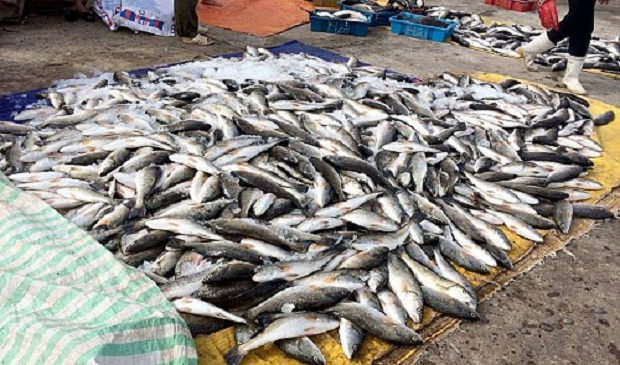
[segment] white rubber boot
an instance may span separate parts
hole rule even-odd
[[[567,89],[574,94],[583,95],[587,94],[587,92],[580,83],[579,78],[586,57],[581,57],[569,56],[567,61],[567,65],[565,75],[562,80],[562,82]]]
[[[538,67],[534,63],[535,58],[540,54],[554,47],[555,45],[548,37],[547,33],[544,32],[537,37],[525,46],[524,47],[520,47],[516,50],[521,56],[524,60],[526,64],[526,68],[530,71],[537,71]]]

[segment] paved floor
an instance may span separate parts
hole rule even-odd
[[[620,221],[600,223],[588,236],[569,245],[570,255],[562,252],[512,283],[481,306],[482,321],[474,323],[465,323],[447,338],[430,347],[419,361],[423,365],[459,364],[620,364],[620,246],[615,233],[620,231]],[[427,42],[391,35],[386,29],[372,29],[367,39],[310,32],[308,26],[302,26],[266,39],[253,37],[219,29],[209,29],[210,34],[219,41],[214,47],[198,48],[183,44],[178,39],[158,37],[126,31],[109,32],[102,23],[64,23],[60,17],[33,17],[23,26],[0,26],[0,94],[48,86],[55,80],[72,77],[79,73],[90,74],[97,71],[124,70],[182,61],[205,58],[211,55],[242,50],[246,45],[263,46],[275,45],[294,39],[346,55],[354,55],[364,61],[421,77],[426,77],[444,72],[494,72],[555,85],[559,75],[547,72],[525,74],[520,61],[445,44]],[[454,8],[482,13],[491,19],[537,26],[536,13],[525,14],[500,10],[483,4],[481,0],[461,0]],[[593,97],[620,106],[620,81],[596,75],[585,74],[582,81]],[[598,8],[595,35],[607,37],[620,36],[620,2],[612,0],[610,5]],[[560,1],[560,13],[566,12],[566,5]]]

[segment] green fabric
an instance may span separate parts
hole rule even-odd
[[[142,365],[163,364],[176,365],[197,364],[195,344],[185,323],[151,280],[136,270],[120,263],[102,246],[43,202],[14,188],[4,176],[0,173],[0,357],[2,364],[37,365],[71,364]]]

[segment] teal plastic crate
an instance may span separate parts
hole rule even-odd
[[[451,36],[456,27],[457,23],[453,21],[441,20],[435,20],[447,24],[446,28],[432,26],[421,24],[412,23],[406,20],[412,20],[426,17],[425,16],[408,13],[403,13],[390,18],[391,26],[391,32],[397,34],[403,35],[416,38],[429,40],[439,42],[443,42]]]
[[[357,10],[352,6],[343,4],[344,3],[339,2],[338,5],[341,10],[350,10],[357,11],[361,13],[370,19],[369,27],[385,26],[390,25],[390,18],[398,14],[398,10],[391,11],[369,12],[365,11]]]
[[[335,11],[315,10],[310,13],[310,28],[312,32],[324,32],[345,35],[351,35],[360,37],[364,37],[367,35],[370,21],[364,22],[344,20],[345,19],[337,19],[326,17],[321,17],[316,14],[319,12],[335,13]]]

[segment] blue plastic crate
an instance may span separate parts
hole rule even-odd
[[[310,13],[310,29],[314,32],[324,32],[345,35],[351,35],[361,37],[365,37],[368,32],[369,22],[350,21],[342,19],[336,19],[325,17],[316,16],[317,12],[322,12],[335,13],[335,11],[315,10]]]
[[[391,24],[391,31],[394,33],[411,37],[430,40],[438,42],[443,42],[451,36],[456,27],[457,23],[453,21],[438,20],[448,25],[446,28],[435,27],[421,24],[417,24],[406,21],[415,19],[424,18],[425,16],[408,13],[403,13],[401,14],[390,18]],[[400,20],[404,18],[405,20]]]
[[[370,21],[369,27],[385,26],[390,25],[390,18],[398,14],[398,10],[390,11],[370,12],[358,10],[351,6],[343,4],[339,1],[338,5],[341,10],[351,10],[359,12],[366,16]]]

